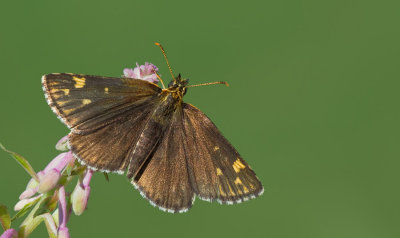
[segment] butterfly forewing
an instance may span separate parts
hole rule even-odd
[[[203,113],[192,105],[184,104],[183,109],[184,114],[183,127],[186,139],[184,141],[186,154],[188,161],[188,166],[193,188],[196,193],[201,199],[210,201],[217,200],[221,203],[235,203],[247,200],[263,193],[263,187],[253,171],[234,148],[219,131],[212,121]]]
[[[149,118],[153,109],[153,104],[148,104],[145,106],[132,108],[131,110],[127,111],[125,115],[114,121],[90,133],[79,134],[71,132],[69,135],[69,144],[71,149],[77,158],[83,163],[93,169],[102,171],[124,173],[131,160],[131,154],[137,143],[140,137],[140,134]]]
[[[57,115],[71,130],[69,137],[69,144],[72,151],[80,162],[95,170],[108,171],[123,173],[129,163],[129,154],[137,142],[138,137],[153,109],[158,102],[161,89],[156,85],[143,80],[72,74],[51,74],[43,76],[42,81],[48,103]]]
[[[43,76],[42,81],[43,87],[47,101],[53,110],[64,123],[76,133],[84,133],[87,131],[94,130],[117,119],[121,115],[132,108],[145,105],[154,100],[162,90],[156,85],[143,80],[124,78],[118,78],[95,76],[63,73],[61,74],[51,74]]]

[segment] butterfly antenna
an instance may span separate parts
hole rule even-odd
[[[173,73],[172,68],[171,68],[167,57],[164,49],[161,44],[156,42],[155,45],[159,46],[163,54],[167,64],[172,77],[174,80],[175,82],[176,80]]]
[[[223,81],[218,81],[218,82],[202,83],[203,84],[192,85],[186,86],[186,88],[193,87],[201,86],[212,85],[219,84],[223,84],[229,87],[229,84],[227,82]]]
[[[165,87],[164,83],[162,79],[155,70],[154,72],[153,70],[153,72],[157,77],[160,81],[163,87],[164,90],[165,88]]]

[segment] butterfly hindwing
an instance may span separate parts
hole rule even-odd
[[[77,133],[84,133],[88,131],[94,130],[111,122],[129,110],[150,103],[156,99],[161,90],[157,85],[141,80],[126,78],[117,78],[74,74],[62,73],[60,74],[50,74],[42,77],[42,83],[46,98],[48,103],[60,119],[73,131]]]
[[[253,171],[240,155],[221,133],[210,119],[203,113],[192,105],[187,104],[183,104],[183,111],[184,115],[183,124],[183,128],[185,135],[185,152],[187,157],[192,186],[195,192],[201,199],[211,201],[216,200],[222,203],[230,204],[244,201],[253,198],[262,194],[263,188],[260,182]]]
[[[212,201],[216,200],[222,203],[230,204],[248,200],[262,194],[263,188],[255,174],[230,143],[226,140],[207,116],[196,108],[188,104],[182,103],[183,107],[179,106],[173,114],[168,127],[157,146],[141,168],[141,172],[132,177],[131,183],[154,205],[169,212],[185,212],[193,205],[195,194],[204,200]]]
[[[178,108],[172,117],[170,123],[152,156],[147,162],[146,166],[140,174],[132,178],[132,183],[141,193],[145,197],[154,205],[165,211],[174,213],[187,211],[192,205],[194,201],[194,193],[191,186],[188,174],[187,164],[183,141],[185,140],[181,126],[182,118],[182,108]]]

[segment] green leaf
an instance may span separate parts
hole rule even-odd
[[[62,186],[66,185],[69,181],[69,178],[71,178],[66,175],[62,175],[64,176],[61,176],[58,182],[58,185]]]
[[[71,176],[71,173],[73,169],[75,166],[74,164],[68,163],[64,171],[65,171],[67,176]]]
[[[40,223],[43,219],[36,217],[33,215],[36,214],[38,210],[41,206],[43,202],[45,202],[48,197],[45,195],[39,198],[41,199],[37,199],[35,200],[36,204],[35,207],[31,210],[29,214],[21,224],[20,227],[18,235],[18,237],[27,237]],[[24,206],[23,210],[25,208]]]
[[[32,167],[27,160],[20,155],[14,152],[7,150],[0,142],[0,148],[4,150],[4,151],[8,153],[23,167],[32,178],[39,182],[39,179],[37,175]]]
[[[11,225],[11,219],[6,206],[0,204],[0,222],[4,230],[10,229]]]
[[[51,214],[47,213],[34,217],[31,219],[26,223],[22,225],[21,226],[18,236],[21,237],[28,237],[37,227],[43,221],[44,221],[50,238],[57,238],[57,229],[55,223]]]

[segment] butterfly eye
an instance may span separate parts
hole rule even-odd
[[[170,83],[169,81],[168,87],[169,87],[173,86],[174,82],[175,81],[171,81]]]

